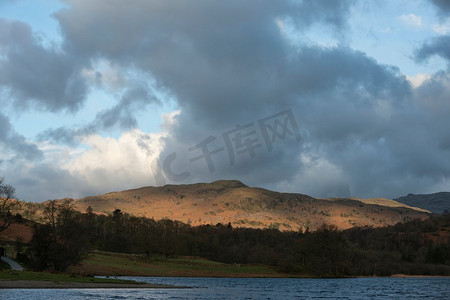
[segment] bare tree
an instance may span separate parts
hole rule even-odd
[[[62,202],[55,200],[50,200],[47,204],[44,209],[44,215],[47,219],[49,226],[50,224],[54,231],[57,227],[64,228],[72,217],[75,211],[74,206],[73,199],[66,199]]]
[[[56,229],[58,214],[59,206],[56,200],[50,200],[44,209],[44,214],[49,224],[52,228],[54,230]]]
[[[15,188],[10,185],[4,183],[4,178],[0,178],[0,232],[4,231],[10,226],[12,221],[14,217],[12,210],[18,203],[15,197]]]

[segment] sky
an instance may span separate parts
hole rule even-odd
[[[234,179],[249,185],[280,191],[302,193],[317,197],[376,197],[395,198],[411,193],[430,193],[450,190],[450,2],[443,0],[421,0],[265,1],[109,0],[0,0],[0,177],[15,187],[20,200],[37,202],[67,197],[75,198],[144,186],[154,186]]]

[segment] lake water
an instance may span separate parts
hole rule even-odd
[[[0,290],[0,299],[28,299],[32,300],[43,299],[47,300],[68,299],[427,299],[450,299],[450,278],[365,278],[343,279],[274,279],[266,278],[262,279],[252,278],[186,278],[154,277],[119,277],[126,279],[130,279],[152,283],[169,284],[194,287],[190,289],[16,289],[10,289]]]

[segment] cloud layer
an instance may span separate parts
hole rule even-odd
[[[76,112],[85,102],[90,89],[117,90],[115,105],[98,113],[94,120],[76,127],[65,125],[49,129],[39,135],[39,144],[31,144],[13,132],[5,115],[0,115],[0,124],[7,129],[0,137],[3,146],[33,161],[43,151],[46,159],[16,171],[12,177],[19,187],[31,191],[25,195],[36,195],[32,187],[48,186],[53,179],[59,187],[38,195],[38,201],[56,194],[80,195],[158,183],[153,176],[155,157],[162,168],[172,159],[171,169],[159,174],[169,183],[173,174],[186,174],[179,183],[206,181],[225,178],[243,180],[246,184],[323,196],[397,197],[410,192],[427,192],[450,188],[450,129],[449,75],[445,70],[427,77],[414,85],[394,66],[382,65],[362,52],[350,48],[345,42],[353,1],[229,1],[222,3],[207,1],[136,1],[131,5],[121,1],[69,1],[68,8],[55,13],[63,36],[61,47],[43,47],[28,25],[19,22],[0,20],[0,82],[3,98],[9,97],[17,111],[30,108],[55,112]],[[266,147],[259,121],[289,110],[300,128],[300,142],[291,134],[278,139],[271,150]],[[176,99],[180,111],[167,117],[161,133],[147,133],[137,130],[136,114],[169,99]],[[450,61],[449,36],[440,36],[426,42],[415,52],[418,64],[435,55]],[[336,46],[326,47],[311,43],[304,34],[317,27],[326,28],[338,42]],[[211,156],[214,172],[205,159],[192,160],[203,153],[197,145],[209,140],[210,151],[224,148]],[[117,139],[99,137],[96,132],[119,127],[124,133]],[[232,148],[228,147],[226,138],[238,126],[250,125],[238,135],[230,135]],[[55,158],[41,146],[47,143],[58,145]],[[434,0],[433,4],[444,14],[448,13],[446,2]],[[80,142],[90,148],[79,153],[73,150]],[[105,62],[108,67],[98,70],[97,66]],[[238,150],[238,139],[244,143]],[[139,76],[127,76],[131,72]],[[230,161],[230,149],[234,160]]]

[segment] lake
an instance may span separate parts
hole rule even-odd
[[[15,290],[11,289],[0,290],[0,299],[28,299],[32,300],[43,299],[130,299],[364,299],[426,299],[450,299],[450,278],[369,278],[331,279],[241,278],[198,278],[164,277],[119,277],[125,279],[129,279],[153,283],[169,284],[193,287],[189,289],[19,289]]]

